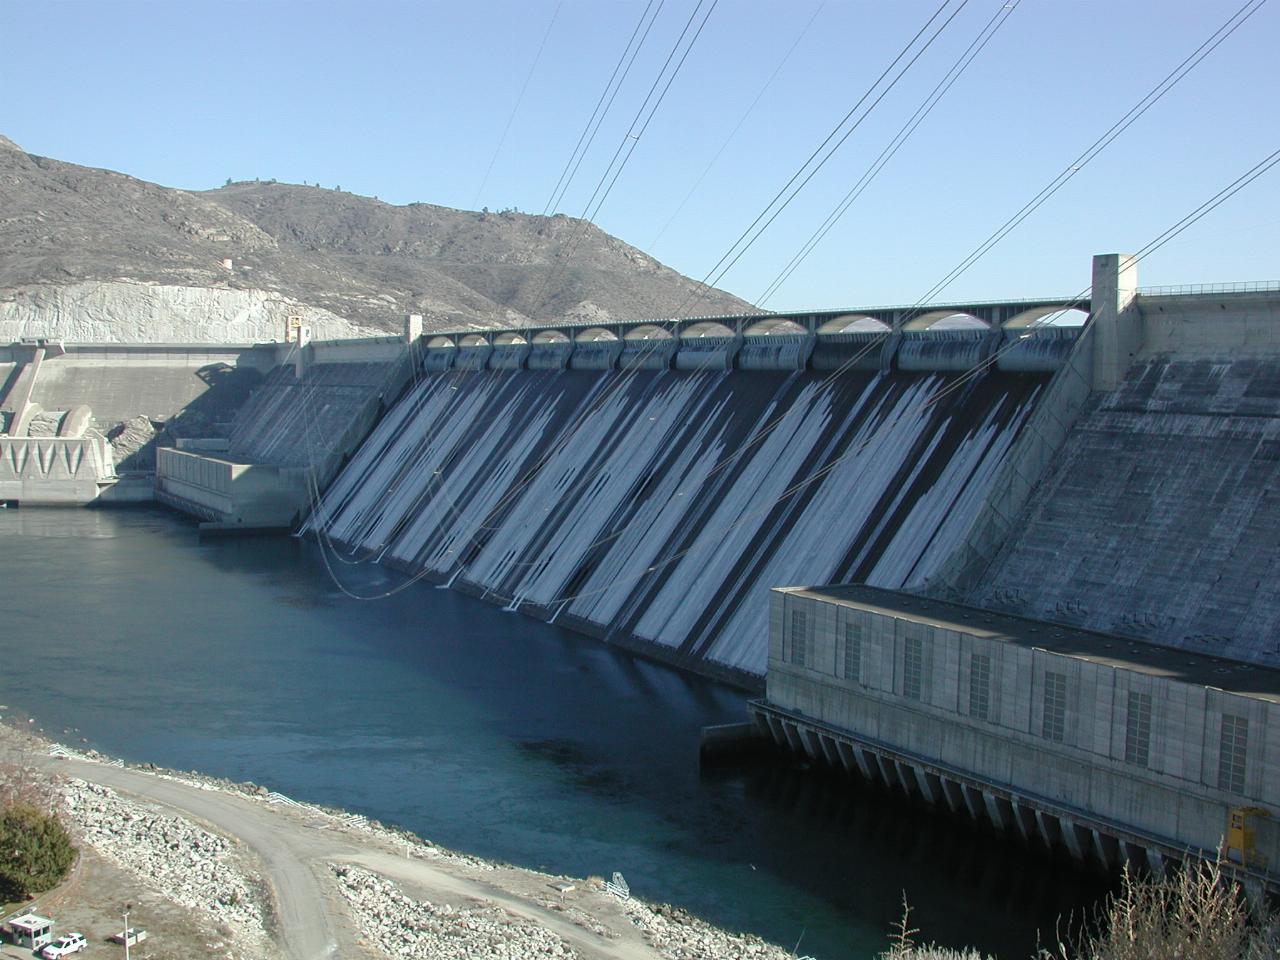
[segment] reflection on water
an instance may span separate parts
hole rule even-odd
[[[998,841],[855,791],[853,784],[787,759],[703,775],[696,766],[699,727],[743,719],[745,698],[738,691],[636,658],[629,653],[422,583],[384,601],[355,601],[333,585],[313,546],[284,538],[200,541],[191,525],[160,511],[45,511],[0,509],[0,578],[8,599],[0,642],[5,663],[38,663],[30,672],[3,671],[2,701],[29,712],[52,734],[75,727],[100,749],[134,759],[265,784],[301,798],[345,807],[480,855],[578,876],[622,871],[638,895],[679,904],[727,926],[748,930],[822,958],[868,958],[879,951],[906,895],[925,937],[1026,958],[1058,912],[1097,895],[1096,885]],[[401,582],[396,574],[365,563],[333,566],[349,592],[371,597]]]

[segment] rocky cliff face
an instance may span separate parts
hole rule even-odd
[[[0,344],[28,337],[49,337],[77,343],[100,342],[178,343],[189,342],[249,343],[284,339],[284,322],[289,315],[305,313],[317,340],[375,335],[384,332],[354,324],[329,312],[267,291],[169,285],[124,280],[108,282],[90,281],[65,284],[47,283],[0,289]]]
[[[239,183],[203,193],[169,189],[118,173],[32,156],[0,137],[0,336],[58,336],[79,340],[152,340],[271,339],[284,313],[303,312],[323,338],[362,329],[397,330],[403,313],[423,313],[428,329],[459,325],[480,328],[560,318],[623,319],[670,316],[678,312],[745,312],[750,305],[720,290],[700,291],[694,282],[584,221],[564,217],[463,211],[421,203],[397,206],[334,190],[276,183]]]

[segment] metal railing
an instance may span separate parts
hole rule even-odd
[[[1248,281],[1221,283],[1154,286],[1137,288],[1137,294],[1141,296],[1157,296],[1234,293],[1280,292],[1280,279],[1270,281]]]

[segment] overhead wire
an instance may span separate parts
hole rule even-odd
[[[657,0],[658,5],[651,19],[648,14],[654,5],[655,0],[648,1],[624,49],[554,187],[541,215],[546,216],[555,211],[582,163],[629,72],[655,21],[660,13],[665,0]],[[640,32],[644,26],[644,32],[637,45],[636,38]]]
[[[645,248],[647,252],[652,249],[675,221],[698,190],[715,165],[746,122],[805,37],[815,21],[826,5],[826,0],[822,0],[753,99],[702,171],[669,218]]]
[[[704,297],[794,199],[868,117],[885,97],[946,29],[971,0],[960,0],[959,4],[863,112],[846,131],[845,126],[872,97],[880,86],[954,0],[944,0],[920,29],[895,57],[805,161],[712,267],[674,312],[675,317],[682,315],[691,304]]]
[[[1021,0],[1011,0],[1000,6],[946,74],[938,82],[895,136],[846,194],[841,201],[755,301],[757,306],[763,307],[831,230],[929,115],[1018,6]]]
[[[632,155],[636,146],[652,121],[719,1],[711,0],[705,14],[680,58],[668,76],[668,69],[707,0],[697,0],[696,4],[620,142],[586,204],[575,230],[554,267],[547,273],[530,303],[529,316],[534,317],[544,304],[544,295],[560,277],[572,259],[586,234],[588,226],[598,214]],[[654,96],[665,76],[666,82],[655,101]]]
[[[478,204],[497,160],[505,143],[513,122],[522,104],[532,78],[540,61],[548,39],[564,1],[558,0],[531,65],[490,160],[472,203],[473,208]]]

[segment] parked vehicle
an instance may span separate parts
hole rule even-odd
[[[86,937],[79,933],[72,933],[60,937],[51,943],[47,944],[40,952],[40,956],[48,960],[55,960],[79,952],[87,947]]]

